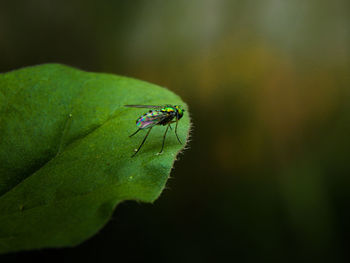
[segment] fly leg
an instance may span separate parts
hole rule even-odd
[[[161,154],[163,150],[165,142],[166,135],[168,130],[170,126],[170,124],[168,124],[168,125],[163,136],[162,148],[161,149],[159,153],[157,154]]]
[[[145,142],[152,128],[152,126],[148,131],[142,142],[138,148],[135,152],[131,157],[134,157],[139,151]],[[137,133],[140,129],[138,130],[133,134],[131,136]]]
[[[175,133],[178,141],[181,145],[182,143],[179,138],[177,132],[178,120],[175,121],[172,121],[168,124],[170,125],[172,123],[176,123],[175,129]],[[172,130],[171,126],[170,127]]]
[[[138,129],[137,131],[130,135],[128,136],[131,137],[138,133],[141,129]]]
[[[177,132],[178,123],[178,119],[176,119],[175,133],[178,141],[179,141],[180,144],[182,144],[182,143],[179,138]]]

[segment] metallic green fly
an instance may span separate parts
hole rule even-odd
[[[152,128],[157,125],[164,125],[162,126],[168,125],[163,136],[162,148],[158,154],[162,153],[164,146],[166,135],[171,124],[176,122],[175,131],[176,137],[180,144],[182,143],[179,138],[177,133],[178,121],[182,118],[185,111],[184,109],[177,105],[166,105],[162,106],[150,105],[125,105],[126,107],[143,108],[147,108],[152,109],[146,113],[139,117],[136,121],[136,125],[139,129],[128,137],[133,136],[141,130],[145,129],[149,129],[146,135],[138,148],[134,151],[136,152],[130,157],[134,157],[139,151],[145,142]]]

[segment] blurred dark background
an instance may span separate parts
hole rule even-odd
[[[292,1],[266,0],[241,1],[235,0],[118,0],[82,1],[17,0],[0,2],[0,73],[24,66],[50,62],[59,62],[86,70],[119,74],[146,80],[168,88],[178,94],[188,103],[193,123],[192,138],[188,149],[176,163],[166,190],[154,204],[145,204],[128,201],[118,206],[111,221],[95,236],[76,248],[50,249],[6,255],[0,258],[0,262],[48,261],[73,262],[94,260],[102,262],[327,262],[350,262],[349,242],[350,238],[350,162],[350,2],[346,0],[296,0]]]

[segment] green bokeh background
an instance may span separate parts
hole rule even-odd
[[[168,88],[180,95],[189,106],[193,124],[192,139],[186,152],[181,156],[161,197],[153,205],[128,202],[119,205],[111,221],[99,234],[76,248],[24,252],[0,257],[1,262],[33,259],[40,260],[76,261],[93,259],[105,261],[126,262],[133,260],[146,262],[347,262],[350,258],[349,248],[350,242],[350,163],[350,2],[346,0],[312,0],[306,1],[250,0],[246,1],[230,0],[134,0],[70,1],[25,0],[21,1],[2,1],[0,11],[0,71],[4,72],[24,66],[49,62],[63,63],[89,71],[115,73],[145,80]]]

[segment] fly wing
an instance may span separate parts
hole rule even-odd
[[[168,115],[162,112],[151,112],[144,115],[137,119],[136,124],[139,129],[143,129],[150,128],[156,125],[168,117]]]
[[[163,107],[164,106],[156,105],[123,105],[126,107],[140,108],[144,108],[159,109]]]

